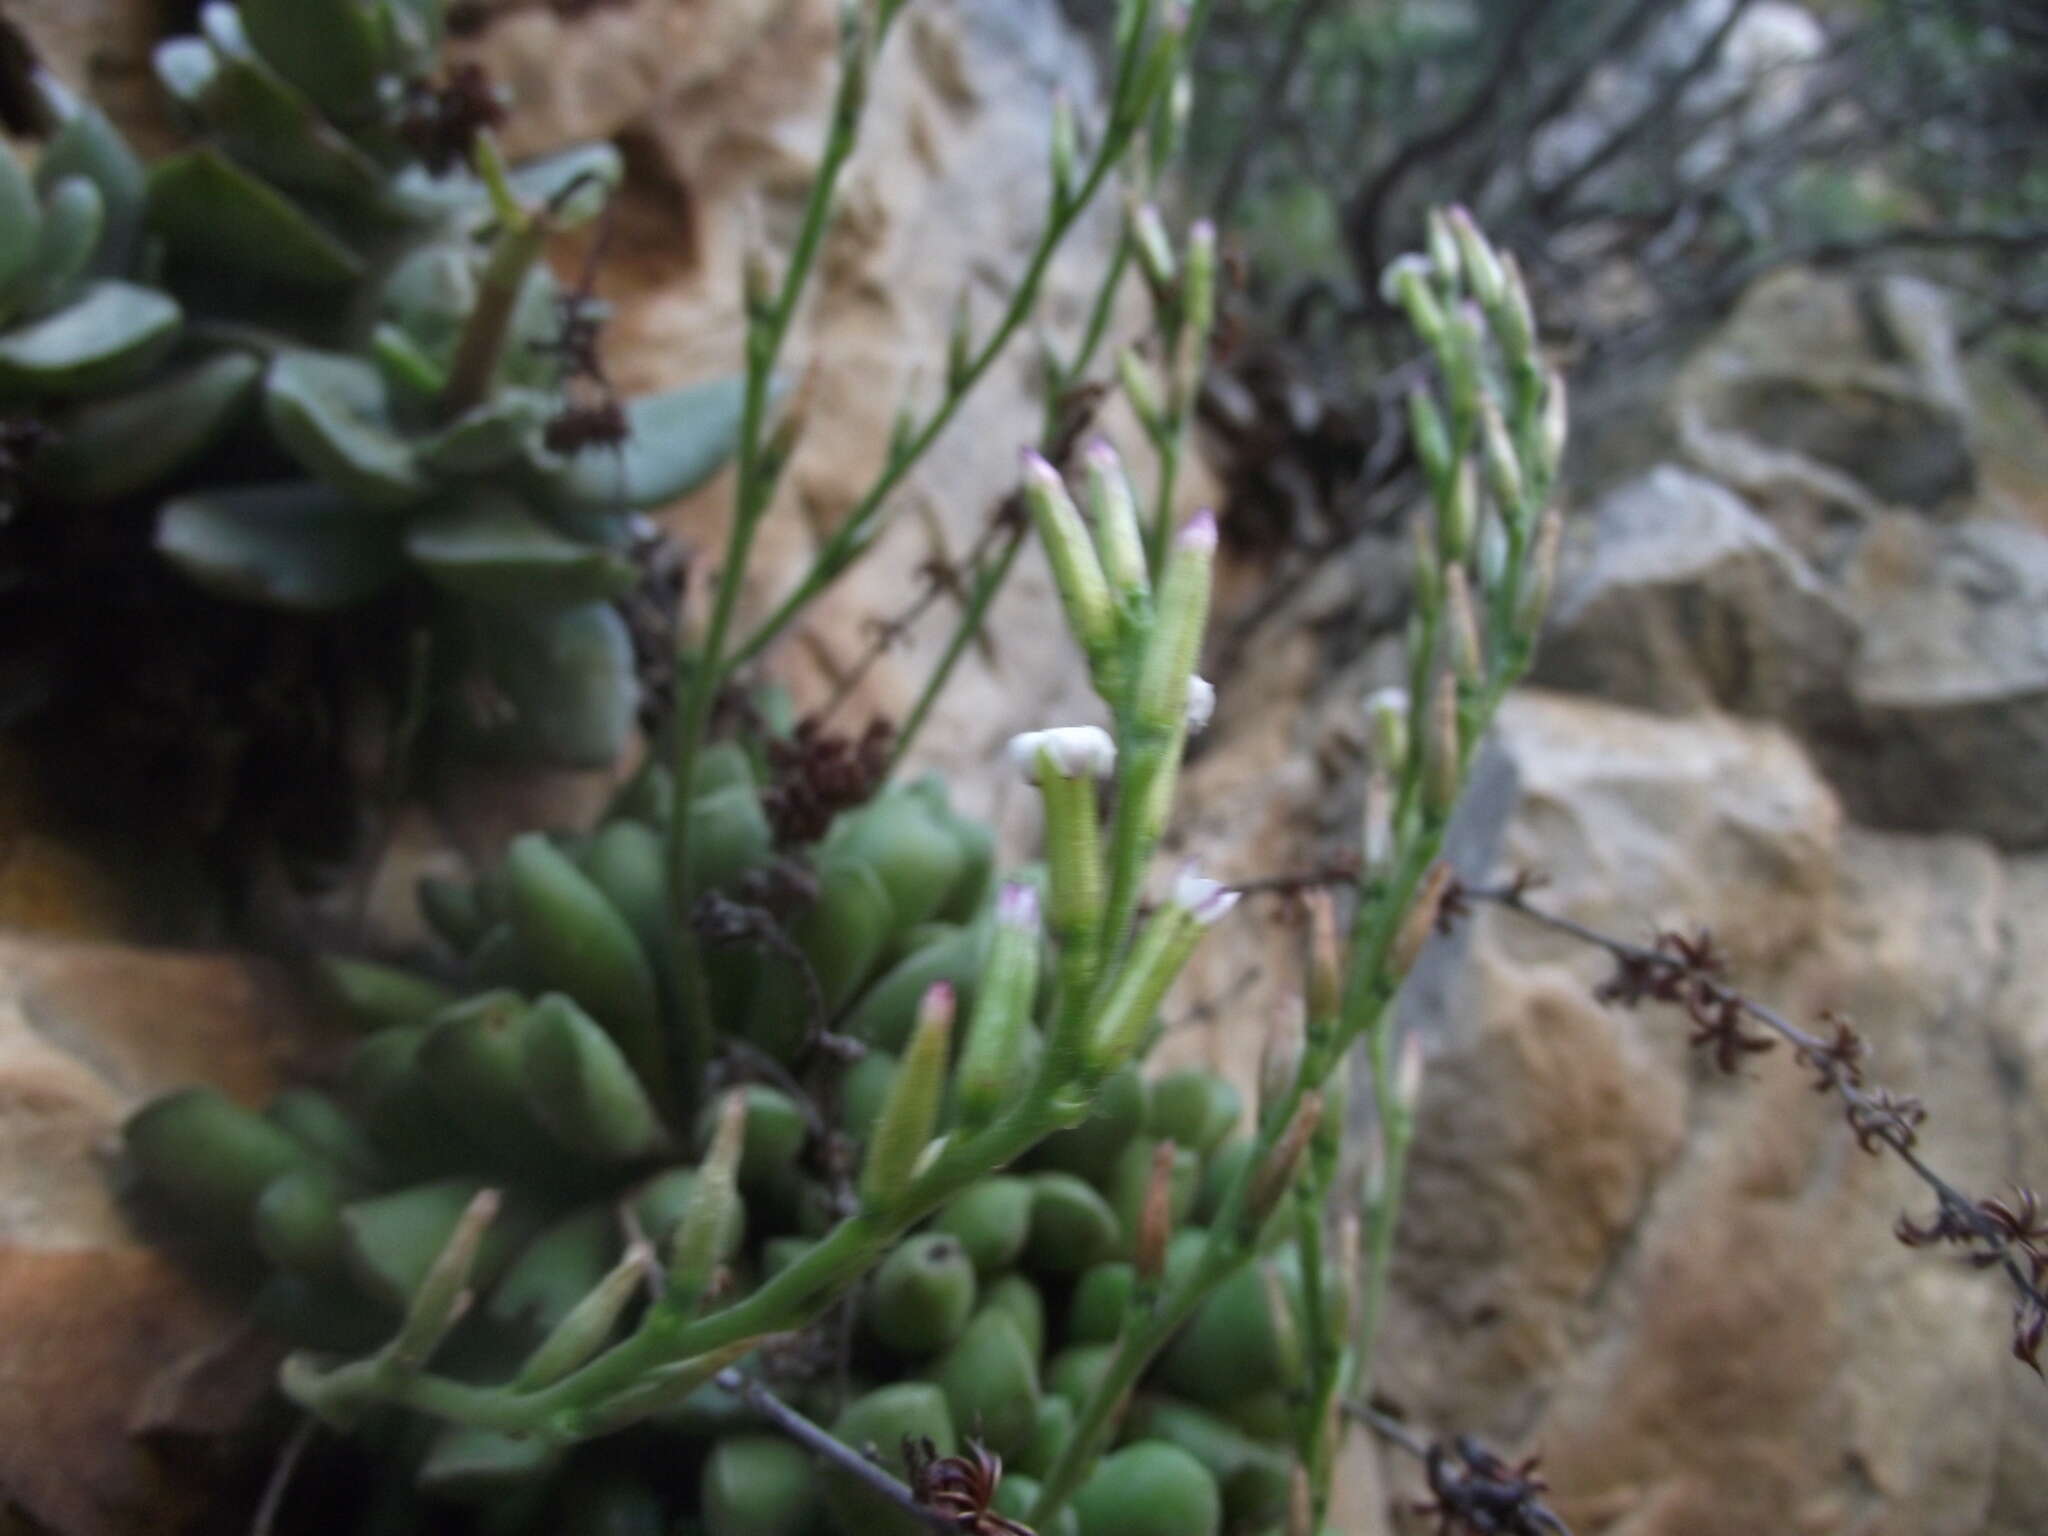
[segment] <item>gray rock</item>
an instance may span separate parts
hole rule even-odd
[[[1854,647],[1854,626],[1802,557],[1762,518],[1724,486],[1672,465],[1662,465],[1606,496],[1595,513],[1585,554],[1568,577],[1540,649],[1536,677],[1541,683],[1665,713],[1715,706],[1750,714],[1796,719],[1818,698],[1839,691]]]

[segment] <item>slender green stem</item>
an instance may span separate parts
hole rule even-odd
[[[910,748],[959,661],[980,630],[989,609],[1011,571],[1025,541],[1028,524],[1020,524],[977,577],[967,603],[940,658],[898,734],[892,750],[889,772],[893,773]]]

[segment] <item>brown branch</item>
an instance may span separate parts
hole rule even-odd
[[[1472,1536],[1573,1536],[1569,1525],[1539,1498],[1548,1486],[1534,1474],[1535,1458],[1512,1466],[1471,1435],[1459,1435],[1449,1442],[1424,1437],[1407,1424],[1369,1404],[1345,1401],[1344,1413],[1423,1464],[1435,1502],[1420,1509],[1440,1519],[1440,1533],[1468,1533]]]
[[[1692,940],[1667,932],[1653,946],[1635,945],[1533,904],[1527,897],[1534,882],[1525,875],[1493,889],[1455,885],[1444,899],[1443,914],[1449,919],[1471,901],[1485,901],[1607,953],[1617,972],[1597,990],[1601,1000],[1632,1006],[1649,999],[1681,1005],[1695,1024],[1694,1043],[1713,1046],[1717,1063],[1731,1071],[1742,1056],[1768,1049],[1775,1041],[1741,1032],[1745,1020],[1792,1046],[1798,1062],[1814,1072],[1816,1089],[1836,1095],[1861,1148],[1871,1153],[1886,1147],[1933,1193],[1939,1205],[1935,1224],[1921,1229],[1902,1218],[1896,1233],[1911,1247],[1942,1240],[1972,1248],[1972,1264],[2003,1269],[2017,1296],[2013,1354],[2040,1373],[2036,1357],[2048,1331],[2048,1235],[2036,1218],[2036,1198],[2024,1189],[2013,1203],[1973,1198],[1928,1165],[1918,1153],[1916,1129],[1927,1116],[1919,1100],[1866,1084],[1862,1067],[1868,1048],[1846,1020],[1830,1019],[1833,1035],[1825,1037],[1802,1028],[1722,979],[1723,961],[1705,932]]]

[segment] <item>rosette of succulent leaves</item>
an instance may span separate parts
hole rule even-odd
[[[438,75],[443,7],[435,0],[213,0],[199,9],[199,32],[161,43],[153,62],[190,145],[145,166],[102,113],[39,71],[33,83],[49,134],[31,173],[0,154],[0,390],[19,443],[16,506],[72,518],[148,506],[161,556],[222,599],[306,612],[345,609],[409,580],[432,592],[440,665],[484,677],[505,707],[494,722],[458,721],[482,744],[580,766],[614,761],[633,722],[636,690],[628,632],[612,602],[636,582],[629,514],[670,501],[705,481],[729,456],[739,419],[740,385],[725,378],[619,402],[592,351],[599,308],[559,283],[542,257],[549,238],[597,217],[622,174],[618,151],[602,143],[507,167],[490,130],[504,108],[474,71]]]

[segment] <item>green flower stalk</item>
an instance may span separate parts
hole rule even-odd
[[[945,1085],[956,1002],[953,986],[940,981],[928,989],[919,1005],[913,1034],[872,1135],[859,1186],[864,1207],[871,1212],[887,1211],[901,1201],[932,1138]]]
[[[954,1079],[961,1123],[972,1129],[991,1122],[1016,1089],[1024,1068],[1032,1002],[1036,992],[1041,931],[1038,893],[1029,884],[1007,884],[996,898],[995,928]]]
[[[1238,894],[1189,868],[1178,877],[1171,898],[1140,932],[1107,1000],[1093,1024],[1085,1046],[1086,1069],[1099,1080],[1133,1057],[1163,998],[1184,965],[1203,930],[1225,917],[1239,900]]]
[[[663,1305],[679,1318],[691,1316],[712,1287],[739,1197],[737,1183],[748,1117],[748,1101],[744,1092],[728,1092],[718,1104],[710,1146],[697,1171],[681,1221],[676,1228],[667,1267],[668,1283]]]
[[[1096,977],[1105,899],[1096,792],[1097,781],[1110,777],[1117,760],[1116,744],[1105,730],[1083,726],[1024,733],[1009,742],[1009,757],[1040,790],[1044,808],[1048,888],[1047,914],[1059,951],[1057,981],[1057,1024],[1052,1038],[1053,1060],[1063,1066],[1072,1060],[1080,1042],[1074,1032]]]

